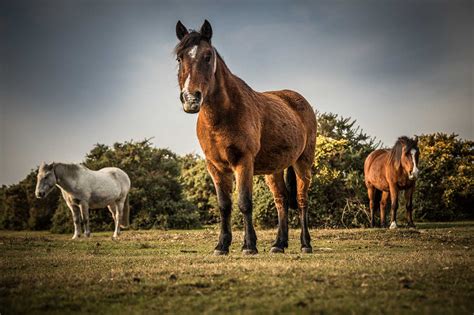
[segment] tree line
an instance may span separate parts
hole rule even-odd
[[[149,140],[118,143],[112,145],[96,144],[85,157],[83,164],[93,170],[111,166],[119,167],[129,174],[132,184],[130,193],[131,227],[135,229],[172,228],[188,229],[216,223],[219,217],[217,201],[212,180],[206,169],[206,163],[200,156],[189,154],[181,157],[170,150],[154,147]],[[309,193],[309,219],[311,227],[359,227],[368,226],[368,200],[363,174],[363,163],[369,153],[381,145],[376,139],[364,133],[354,120],[329,113],[318,114],[318,132],[312,183]],[[440,221],[474,219],[474,141],[461,139],[455,134],[434,133],[419,136],[420,160],[420,172],[414,196],[414,220]],[[38,169],[34,169],[19,183],[0,187],[0,229],[19,230],[48,230],[59,233],[72,232],[71,214],[60,195],[59,189],[54,190],[46,199],[36,199],[34,194]],[[277,214],[271,193],[267,187],[263,176],[255,176],[253,200],[254,208],[254,221],[260,228],[271,228],[277,226]],[[108,210],[91,210],[91,225],[94,230],[111,230],[113,221]],[[242,216],[235,206],[233,212],[233,224],[238,227],[242,225]],[[298,216],[295,210],[289,210],[290,226],[298,225]],[[400,212],[404,211],[402,200]],[[399,217],[403,220],[403,212]]]

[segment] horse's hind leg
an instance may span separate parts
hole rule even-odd
[[[375,215],[374,217],[376,198],[376,191],[375,187],[369,185],[367,188],[368,190],[369,205],[370,213],[370,227],[372,228],[374,227],[374,223]]]
[[[301,251],[304,253],[312,253],[312,248],[310,243],[311,239],[308,227],[308,192],[311,181],[311,163],[304,163],[304,160],[300,160],[293,166],[296,174],[297,188],[297,200],[298,206],[300,213],[301,235],[300,237],[301,241]]]
[[[114,231],[113,238],[117,238],[120,232],[120,219],[119,219],[121,216],[119,206],[117,203],[114,203],[110,205],[109,206],[110,211],[114,213],[114,219],[115,227]]]
[[[275,205],[277,209],[278,213],[278,231],[276,239],[270,251],[270,252],[275,253],[280,253],[284,252],[284,248],[288,248],[288,193],[285,184],[283,176],[283,172],[265,176],[266,182],[272,193],[274,198]]]
[[[389,192],[383,191],[380,203],[380,225],[383,229],[384,228],[386,227],[385,218],[385,212],[387,203],[390,196]]]
[[[225,173],[217,169],[209,160],[207,163],[207,168],[213,180],[217,195],[221,219],[220,226],[220,234],[218,243],[214,251],[214,255],[225,255],[229,253],[229,247],[232,241],[231,222],[232,198],[231,200],[233,181],[231,173]]]

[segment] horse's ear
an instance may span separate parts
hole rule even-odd
[[[212,29],[211,25],[207,19],[206,19],[201,27],[200,32],[202,38],[210,43],[212,36]]]
[[[187,29],[181,22],[182,21],[178,21],[176,25],[176,35],[179,40],[181,40],[188,34],[188,30]]]
[[[418,136],[416,135],[414,139],[415,145],[418,145]]]

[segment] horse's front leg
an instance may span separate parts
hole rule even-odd
[[[391,210],[390,214],[391,216],[391,220],[390,229],[396,229],[398,226],[396,222],[396,219],[398,207],[398,195],[399,191],[397,187],[393,184],[390,188],[391,206]]]
[[[76,239],[80,237],[81,233],[81,219],[80,208],[76,205],[68,204],[68,206],[70,209],[72,214],[74,227],[74,233],[72,239]]]
[[[275,174],[265,176],[266,182],[272,193],[274,198],[275,205],[277,209],[278,213],[278,231],[276,239],[270,250],[271,253],[283,253],[284,249],[288,247],[288,193],[285,184],[283,176],[283,172]]]
[[[385,191],[383,191],[380,203],[380,225],[383,229],[384,228],[386,227],[385,218],[385,211],[388,200],[388,199],[390,196],[389,192]]]
[[[234,169],[238,193],[238,206],[244,217],[244,243],[242,249],[242,253],[246,255],[258,254],[258,251],[256,245],[257,239],[252,220],[252,212],[253,208],[252,201],[253,177],[253,159],[249,157],[245,158],[242,158]]]
[[[221,220],[220,225],[220,234],[218,243],[214,251],[214,255],[227,255],[232,241],[231,221],[232,199],[232,188],[233,182],[231,173],[221,171],[215,167],[209,160],[207,163],[207,168],[213,180],[216,191],[220,213]]]
[[[86,237],[90,237],[89,215],[89,207],[87,203],[85,202],[81,202],[81,203],[79,206],[82,217],[82,222],[84,226],[84,234]]]
[[[308,192],[311,181],[311,166],[305,163],[301,162],[302,163],[297,163],[294,167],[296,175],[297,185],[297,201],[300,214],[301,233],[300,237],[301,243],[301,253],[312,253],[311,239],[309,231],[308,212]]]

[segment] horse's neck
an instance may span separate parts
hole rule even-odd
[[[202,109],[201,119],[212,125],[223,121],[222,117],[228,117],[238,112],[239,116],[243,115],[246,109],[242,101],[244,98],[244,94],[251,94],[256,93],[239,78],[231,73],[223,61],[219,58],[216,73],[216,79],[213,89],[207,98]]]
[[[54,166],[54,170],[56,177],[56,181],[57,185],[63,190],[71,194],[75,193],[77,186],[77,182],[81,175],[81,169],[78,168],[74,170],[71,170],[72,168],[64,164],[59,163]]]

